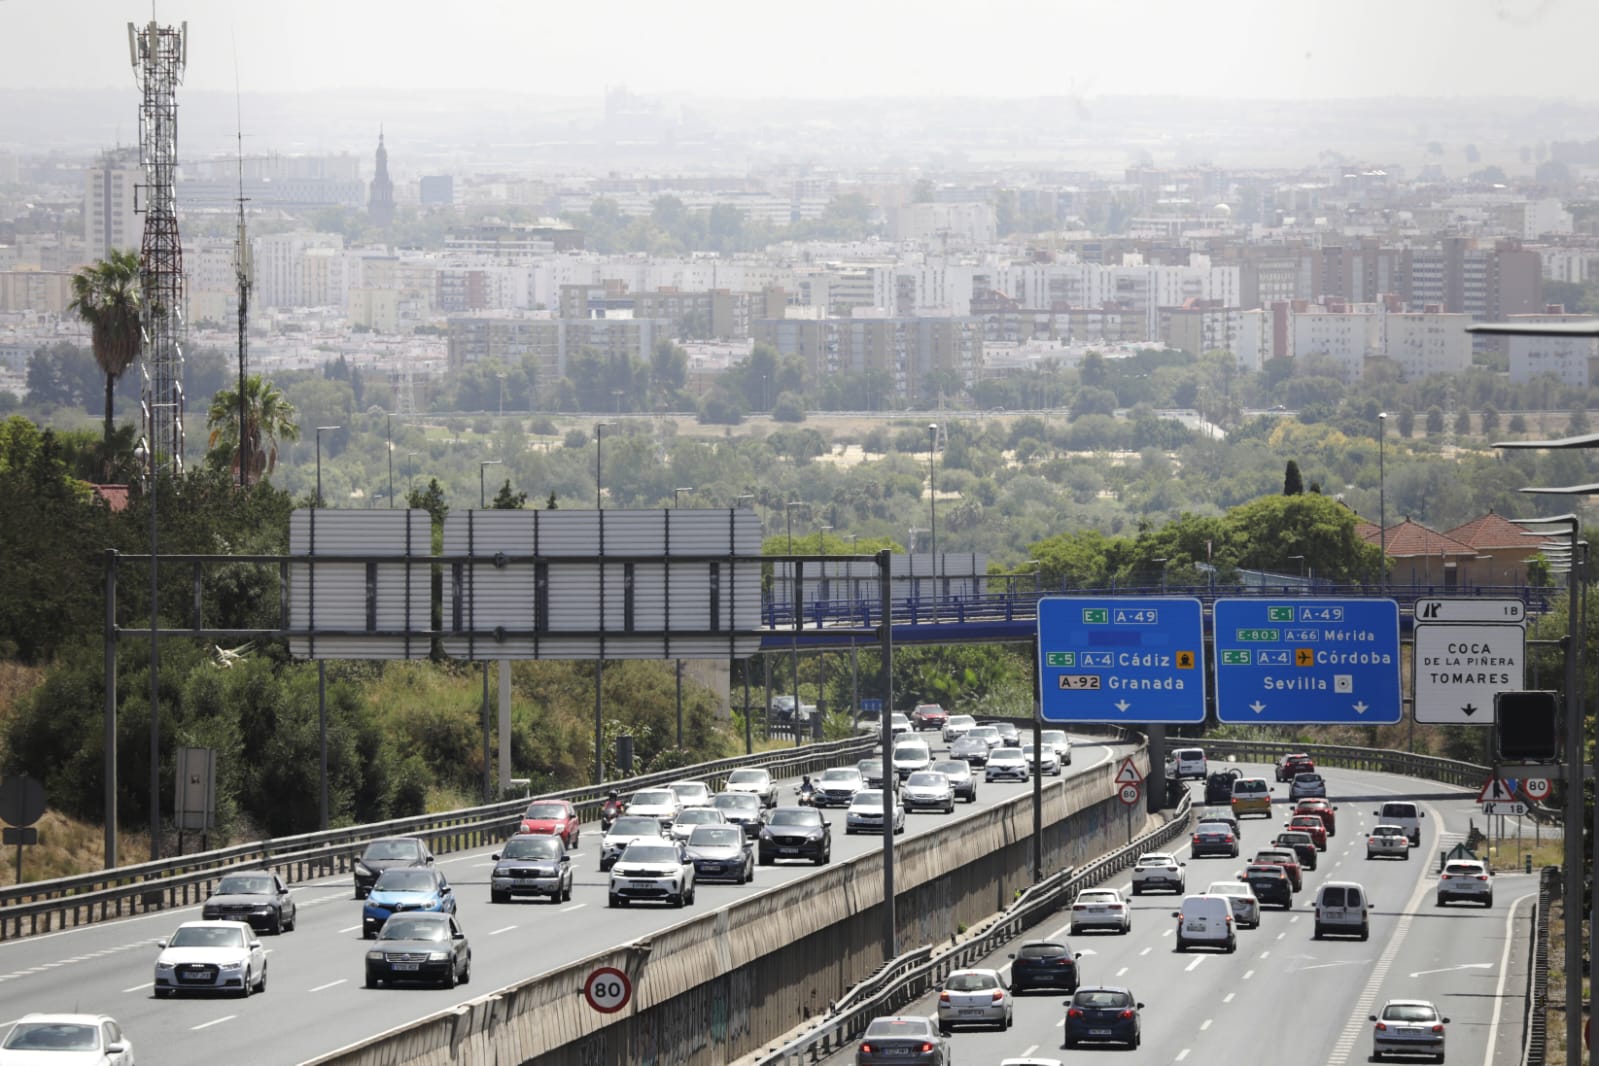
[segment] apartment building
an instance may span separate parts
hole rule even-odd
[[[114,249],[136,251],[141,248],[144,222],[137,186],[144,182],[144,171],[139,159],[139,150],[135,147],[107,151],[86,171],[83,213],[85,246],[94,258],[104,258]]]
[[[1526,337],[1506,336],[1501,338],[1508,356],[1509,381],[1513,384],[1527,384],[1544,375],[1552,376],[1564,385],[1586,389],[1596,380],[1595,365],[1599,358],[1599,338],[1567,337]],[[1591,321],[1591,316],[1564,314],[1552,308],[1548,313],[1511,316],[1508,321],[1520,324],[1543,324],[1578,321]]]
[[[983,365],[983,321],[975,316],[926,318],[906,317],[806,318],[757,319],[752,325],[756,343],[768,345],[781,355],[803,357],[808,376],[814,380],[837,373],[858,373],[868,378],[867,388],[875,395],[891,395],[904,399],[919,397],[932,376],[947,371],[966,386],[978,380]]]

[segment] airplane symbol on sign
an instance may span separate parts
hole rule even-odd
[[[1295,663],[1297,666],[1308,667],[1314,665],[1314,653],[1313,649],[1307,648],[1301,648],[1296,650],[1295,655]]]
[[[1189,651],[1179,651],[1176,656],[1176,664],[1179,669],[1192,669],[1194,666],[1194,654]]]

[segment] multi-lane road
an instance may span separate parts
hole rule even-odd
[[[1174,951],[1176,896],[1149,894],[1133,897],[1134,925],[1130,935],[1092,933],[1068,938],[1064,915],[1033,930],[1028,937],[1066,938],[1081,955],[1084,982],[1126,985],[1144,1004],[1142,1046],[1134,1061],[1165,1063],[1291,1063],[1337,1066],[1366,1061],[1371,1052],[1371,1015],[1388,998],[1430,998],[1451,1020],[1446,1032],[1449,1062],[1489,1065],[1520,1059],[1505,1023],[1519,1020],[1523,990],[1508,982],[1512,917],[1525,918],[1536,889],[1535,876],[1499,872],[1492,909],[1464,903],[1441,908],[1434,901],[1440,849],[1461,841],[1468,827],[1472,795],[1439,785],[1378,773],[1324,770],[1339,826],[1290,911],[1266,908],[1260,929],[1239,931],[1236,953]],[[1126,1056],[1125,1048],[1088,1044],[1063,1051],[1064,995],[1039,992],[1017,998],[1013,1027],[1007,1032],[956,1032],[952,1039],[955,1063],[995,1063],[1011,1056],[1078,1060],[1099,1055]],[[1371,939],[1312,939],[1311,905],[1317,886],[1329,880],[1360,882],[1373,900]],[[1365,858],[1364,840],[1378,802],[1402,796],[1419,800],[1428,814],[1410,861]],[[1189,857],[1183,846],[1188,892],[1202,891],[1211,881],[1233,879],[1255,847],[1264,846],[1286,820],[1285,785],[1277,785],[1277,818],[1244,820],[1242,859]],[[907,1007],[903,1013],[934,1016],[937,1006],[930,996]],[[977,966],[1004,967],[1009,947]],[[1110,882],[1126,891],[1129,877],[1124,873]],[[1245,767],[1270,781],[1270,767]],[[826,1060],[834,1064],[854,1062],[852,1053]]]
[[[576,879],[573,901],[563,904],[524,900],[502,905],[489,903],[490,848],[456,853],[438,859],[458,898],[459,916],[473,948],[472,982],[455,990],[364,988],[360,909],[347,876],[297,884],[298,929],[263,941],[268,951],[268,992],[248,999],[185,998],[156,1000],[151,989],[156,940],[199,913],[192,907],[0,943],[0,1034],[22,1015],[39,1010],[107,1013],[121,1022],[141,1060],[172,1066],[229,1061],[273,1066],[298,1063],[603,950],[645,936],[739,897],[810,875],[814,867],[788,864],[760,868],[752,886],[704,885],[687,911],[641,905],[617,911],[605,907],[606,877],[598,872],[598,826],[585,825],[575,857]],[[834,863],[882,846],[880,836],[846,836],[842,811],[831,811]],[[1130,750],[1083,739],[1077,744],[1068,774],[1083,772]],[[915,814],[908,819],[907,836],[945,830],[962,820],[972,808],[960,803],[953,815]],[[980,784],[977,808],[987,807],[1030,790],[1032,785]],[[792,782],[784,783],[784,802],[792,802]]]

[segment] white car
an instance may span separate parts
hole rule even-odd
[[[980,738],[987,744],[991,752],[1004,745],[1004,738],[998,729],[992,725],[976,725],[966,731],[966,736]]]
[[[1395,855],[1404,860],[1409,860],[1410,842],[1404,827],[1393,825],[1378,825],[1373,828],[1366,841],[1366,856],[1368,860],[1380,855],[1389,856]]]
[[[757,795],[765,807],[774,807],[777,802],[777,785],[769,771],[763,768],[740,768],[732,771],[724,783],[723,793],[748,793]]]
[[[824,770],[819,779],[813,779],[814,791],[811,804],[818,807],[847,806],[853,797],[865,784],[860,770],[855,767],[834,767]]]
[[[39,1064],[51,1066],[136,1066],[133,1046],[114,1019],[103,1015],[34,1013],[25,1016],[15,1022],[0,1045],[0,1066]]]
[[[695,866],[685,858],[683,847],[679,843],[663,840],[657,842],[639,841],[629,845],[611,869],[608,890],[608,907],[624,906],[634,901],[663,901],[677,907],[693,904],[695,897]]]
[[[846,811],[845,818],[846,836],[858,832],[881,832],[883,825],[883,792],[880,788],[858,791]],[[905,811],[896,794],[892,804],[893,832],[897,834],[903,832],[905,827]]]
[[[1146,853],[1139,856],[1132,871],[1131,890],[1135,896],[1151,889],[1161,889],[1183,894],[1186,890],[1185,864],[1168,853]]]
[[[638,791],[626,802],[625,814],[643,817],[654,817],[664,828],[670,826],[676,819],[683,805],[676,792],[669,788],[652,788]]]
[[[897,738],[903,735],[908,735],[914,732],[914,728],[908,716],[902,712],[893,712],[890,717],[890,731],[892,737]]]
[[[1118,889],[1111,888],[1081,889],[1072,904],[1070,934],[1074,936],[1083,930],[1108,928],[1122,934],[1130,932],[1132,923],[1132,911]]]
[[[708,786],[703,782],[691,780],[669,782],[666,788],[672,791],[677,797],[681,808],[706,807],[710,805],[713,794]]]
[[[1455,900],[1470,900],[1491,908],[1493,901],[1493,886],[1492,875],[1484,862],[1476,860],[1448,860],[1440,876],[1437,887],[1436,905],[1441,906]]]
[[[1259,902],[1248,883],[1236,881],[1213,881],[1205,891],[1207,895],[1227,896],[1232,906],[1235,923],[1239,928],[1258,928],[1261,920],[1261,911]]]
[[[956,714],[949,716],[942,730],[942,739],[947,743],[965,735],[968,731],[976,726],[976,720],[970,715]]]
[[[1013,1000],[1010,990],[998,971],[991,969],[965,969],[954,971],[946,978],[938,998],[937,1019],[940,1030],[947,1033],[957,1025],[990,1025],[1000,1030],[1009,1029],[1013,1022]]]
[[[904,738],[895,745],[892,752],[892,767],[899,780],[903,781],[913,773],[927,769],[931,762],[931,753],[926,741]]]
[[[690,807],[680,812],[670,828],[668,835],[675,841],[686,842],[699,825],[727,825],[727,819],[722,811],[713,807]]]
[[[1002,779],[1018,780],[1024,782],[1029,780],[1029,763],[1020,748],[997,747],[992,751],[985,766],[985,780],[990,783]]]
[[[664,838],[664,830],[658,818],[651,815],[638,816],[624,815],[617,818],[601,840],[599,869],[602,873],[608,871],[629,845],[639,840],[660,841]]]
[[[1053,747],[1045,742],[1036,752],[1034,746],[1029,743],[1021,747],[1024,757],[1035,773],[1053,776],[1060,776],[1063,772],[1060,760]]]
[[[949,778],[943,773],[931,770],[925,770],[910,774],[899,793],[901,802],[907,811],[928,810],[950,813],[954,811],[955,795]]]
[[[261,943],[247,923],[232,921],[201,921],[183,922],[170,938],[157,941],[160,951],[154,967],[154,993],[159,998],[166,998],[178,991],[228,991],[245,998],[252,993],[266,991],[267,959]]]
[[[1063,730],[1042,730],[1040,734],[1041,743],[1054,748],[1062,765],[1072,765],[1072,747],[1068,734]]]
[[[1368,1016],[1374,1024],[1372,1060],[1377,1060],[1389,1052],[1407,1055],[1431,1055],[1436,1063],[1445,1061],[1446,1027],[1450,1019],[1441,1015],[1434,1004],[1425,1000],[1396,999],[1387,1001],[1378,1013]]]

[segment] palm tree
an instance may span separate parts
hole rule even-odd
[[[246,435],[250,460],[244,475],[239,476],[239,398],[236,390],[222,389],[214,395],[207,413],[208,447],[214,452],[220,447],[226,451],[224,460],[244,486],[275,469],[279,441],[297,441],[300,437],[295,408],[277,388],[255,374],[245,380]]]
[[[140,262],[137,252],[112,250],[107,258],[79,271],[71,280],[73,298],[67,307],[90,326],[92,353],[105,378],[103,461],[104,476],[109,476],[114,419],[114,384],[140,356],[143,338],[140,320],[142,306]]]

